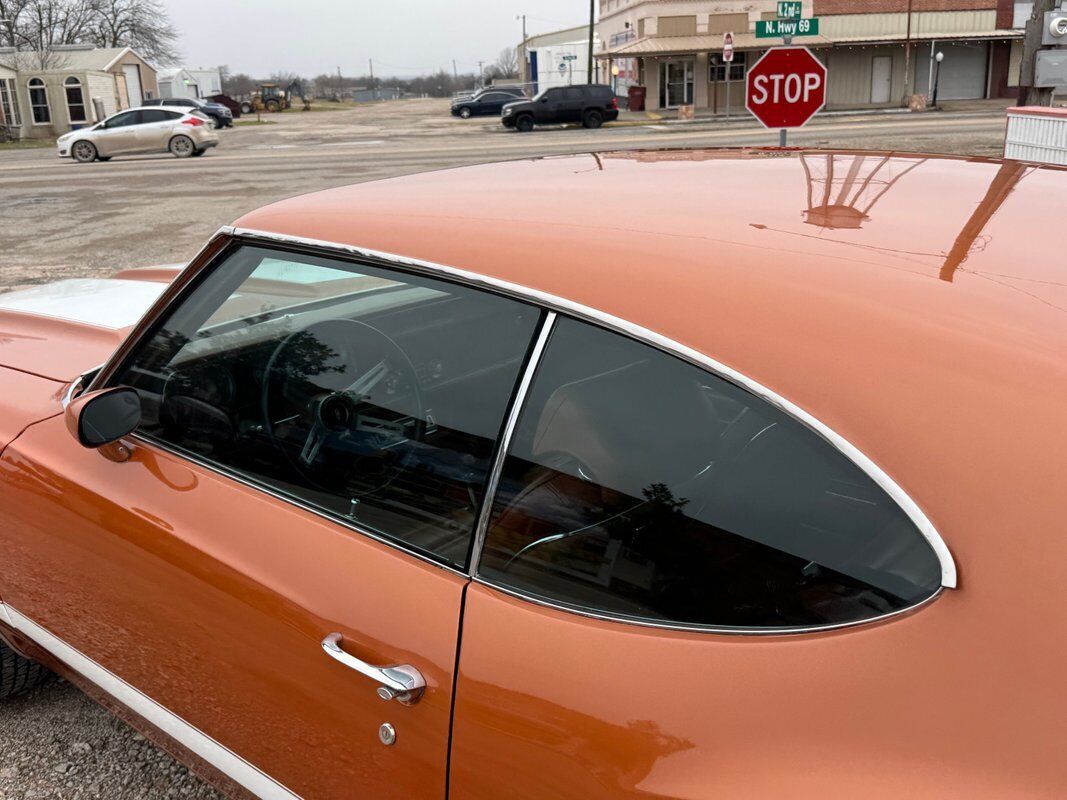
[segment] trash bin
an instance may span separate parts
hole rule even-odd
[[[628,107],[630,111],[644,111],[645,107],[646,93],[647,89],[643,86],[630,86],[628,90]]]

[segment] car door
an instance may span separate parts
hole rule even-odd
[[[456,696],[450,798],[499,797],[500,776],[507,775],[508,798],[668,798],[901,796],[908,765],[934,764],[931,755],[959,724],[935,712],[946,676],[928,668],[929,653],[951,647],[952,629],[941,602],[904,615],[939,596],[943,582],[955,584],[951,556],[918,510],[905,512],[886,484],[792,414],[782,398],[765,399],[737,384],[639,341],[564,317],[555,324],[514,429],[465,609]]]
[[[281,798],[444,797],[453,679],[469,549],[498,433],[541,313],[527,305],[465,287],[319,255],[250,246],[232,247],[188,284],[178,300],[99,381],[134,386],[142,399],[142,421],[125,443],[129,457],[82,448],[58,416],[31,427],[5,451],[0,466],[0,593],[15,625],[256,795]]]
[[[175,123],[182,116],[179,112],[156,108],[141,110],[141,122],[136,126],[137,140],[137,149],[141,152],[159,152],[166,151],[174,131]]]
[[[138,146],[136,126],[140,123],[142,111],[135,109],[118,114],[106,120],[105,124],[93,131],[93,141],[97,148],[100,155],[111,156],[137,151]]]
[[[535,116],[536,121],[540,123],[547,123],[560,121],[558,116],[563,95],[563,90],[558,88],[554,88],[545,91],[542,96],[536,107]]]
[[[582,109],[586,101],[586,93],[579,87],[567,87],[562,90],[563,94],[562,100],[559,107],[557,118],[560,122],[572,123],[580,121]]]
[[[492,92],[484,95],[480,98],[477,106],[479,114],[485,115],[500,114],[504,104],[512,99],[508,96],[502,93],[496,92]]]

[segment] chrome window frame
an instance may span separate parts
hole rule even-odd
[[[890,476],[846,438],[770,388],[707,355],[642,326],[572,300],[521,285],[455,267],[366,248],[286,234],[223,225],[207,243],[204,250],[221,237],[229,237],[234,244],[273,244],[305,249],[325,255],[336,255],[399,272],[437,278],[535,305],[545,312],[517,388],[505,415],[506,422],[495,447],[486,493],[478,514],[466,570],[461,570],[405,546],[403,542],[373,533],[283,493],[174,446],[135,433],[132,438],[190,460],[199,465],[299,507],[381,543],[506,594],[545,607],[615,623],[661,629],[719,634],[771,636],[785,634],[815,633],[876,623],[921,609],[942,594],[944,588],[956,588],[958,580],[955,561],[944,539],[915,501]],[[916,604],[876,617],[826,625],[780,628],[750,628],[676,623],[638,619],[559,603],[500,585],[478,574],[478,568],[504,461],[527,394],[557,318],[562,315],[583,321],[643,343],[709,372],[745,390],[805,425],[861,469],[903,510],[933,550],[941,568],[941,587]],[[89,389],[98,389],[110,381],[117,366],[111,359],[92,380]],[[212,270],[228,252],[226,247],[201,269]],[[191,283],[172,303],[181,299],[194,288]],[[158,313],[154,306],[148,313]]]

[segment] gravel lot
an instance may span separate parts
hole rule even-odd
[[[327,187],[455,165],[538,155],[634,147],[761,145],[776,143],[776,135],[746,121],[669,125],[653,121],[597,130],[541,130],[526,135],[504,132],[494,119],[462,121],[449,117],[444,101],[406,101],[352,110],[274,115],[271,124],[223,131],[221,147],[200,159],[180,161],[167,156],[122,157],[111,162],[82,165],[56,159],[52,150],[0,151],[0,290],[73,276],[107,275],[122,267],[183,261],[193,255],[210,233],[245,212],[279,198]],[[39,798],[130,800],[137,798],[219,798],[218,794],[65,682],[53,682],[0,707],[0,800]],[[1003,104],[974,104],[943,114],[826,117],[790,137],[792,145],[997,155],[1003,144]]]
[[[187,769],[153,746],[139,734],[89,700],[71,684],[57,680],[18,697],[0,707],[0,798],[7,800],[139,800],[146,798],[183,798],[187,800],[222,800],[222,796],[190,774]]]

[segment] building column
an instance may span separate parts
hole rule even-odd
[[[708,52],[694,54],[694,84],[693,101],[696,109],[706,108],[710,105],[709,82],[709,61]]]

